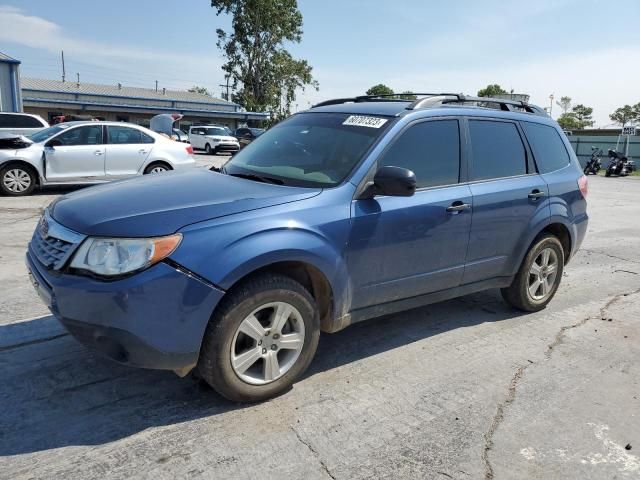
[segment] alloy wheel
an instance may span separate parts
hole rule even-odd
[[[237,376],[245,382],[254,385],[262,385],[270,383],[280,378],[288,372],[298,360],[304,344],[305,336],[305,328],[301,314],[293,305],[283,302],[271,302],[256,309],[241,322],[235,334],[231,344],[231,365]]]
[[[149,173],[153,174],[166,172],[167,170],[167,168],[163,166],[155,166],[155,167],[151,169]]]
[[[551,248],[545,248],[535,258],[530,268],[529,273],[528,291],[530,296],[533,300],[540,301],[546,299],[552,292],[556,280],[558,269],[558,257],[555,251]]]
[[[14,193],[21,193],[27,190],[31,185],[32,179],[28,172],[22,169],[18,168],[14,168],[6,171],[3,177],[3,183],[6,189]]]

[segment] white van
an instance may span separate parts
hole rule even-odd
[[[37,132],[45,128],[50,127],[48,123],[38,115],[19,113],[0,112],[0,132],[8,133],[27,136]]]

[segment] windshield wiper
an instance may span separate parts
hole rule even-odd
[[[282,180],[270,177],[253,174],[237,173],[227,173],[227,175],[250,180],[257,181],[265,183],[270,183],[279,185],[283,185],[284,183]]]

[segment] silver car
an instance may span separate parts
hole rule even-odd
[[[72,184],[94,184],[146,174],[193,168],[195,163],[191,146],[171,139],[140,126],[119,122],[81,122],[62,123],[42,130],[28,137],[4,135],[0,140],[0,191],[7,195],[17,196],[30,194],[36,186]]]

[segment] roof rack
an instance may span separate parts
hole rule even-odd
[[[354,97],[331,99],[317,104],[312,107],[316,107],[348,103],[355,103],[375,101],[404,101],[408,103],[406,110],[415,110],[453,104],[475,103],[478,107],[498,109],[504,111],[524,112],[542,116],[547,116],[546,111],[538,106],[528,104],[528,102],[489,97],[482,97],[468,96],[461,93],[411,93],[411,95],[423,97],[415,100],[410,100],[399,98],[402,94],[363,95]]]

